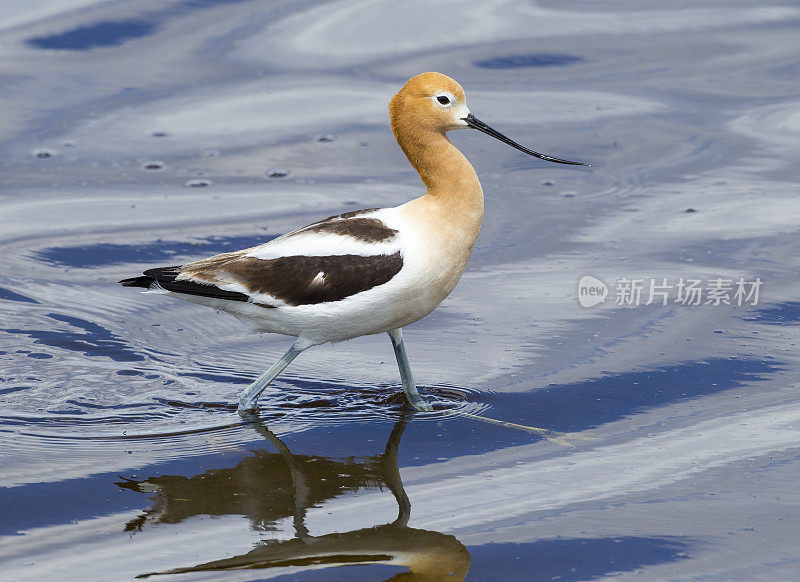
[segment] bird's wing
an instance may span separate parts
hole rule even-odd
[[[153,277],[157,286],[170,291],[237,301],[249,301],[266,307],[295,306],[337,301],[388,282],[401,270],[403,263],[398,231],[387,226],[381,218],[383,210],[368,210],[337,215],[299,229],[260,246],[215,256],[177,267],[150,270],[144,274]]]

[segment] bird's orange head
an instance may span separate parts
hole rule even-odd
[[[389,106],[391,124],[395,134],[418,130],[444,133],[449,130],[470,127],[464,120],[469,114],[463,89],[456,81],[445,75],[434,72],[426,72],[411,78],[391,100]]]

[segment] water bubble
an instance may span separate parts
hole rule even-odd
[[[160,161],[149,161],[142,164],[142,169],[149,170],[159,170],[164,168],[164,163]]]
[[[207,187],[212,185],[211,181],[207,179],[192,179],[194,180],[189,180],[185,182],[185,186],[193,188],[202,188]]]
[[[42,148],[33,152],[34,156],[39,159],[49,159],[56,156],[57,152],[54,150]]]
[[[323,134],[316,137],[316,141],[324,143],[326,143],[335,141],[335,136],[328,134]]]
[[[271,169],[267,174],[268,177],[273,178],[281,178],[286,177],[289,173],[289,171],[284,169]]]

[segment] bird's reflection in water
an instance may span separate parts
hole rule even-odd
[[[251,419],[256,430],[274,445],[278,452],[258,451],[232,468],[213,470],[194,477],[165,476],[139,481],[130,480],[117,484],[122,487],[153,494],[154,505],[142,515],[126,524],[126,531],[141,530],[146,523],[176,523],[196,515],[247,515],[256,529],[271,531],[278,520],[293,516],[295,535],[293,539],[262,542],[246,554],[166,571],[146,573],[139,576],[222,570],[341,566],[363,564],[382,564],[408,567],[409,571],[392,576],[393,581],[462,581],[470,568],[470,554],[454,536],[408,527],[411,505],[401,481],[398,463],[398,449],[400,440],[409,420],[406,414],[395,424],[383,453],[372,457],[339,459],[292,454],[288,447],[257,418]],[[385,486],[391,491],[398,504],[398,517],[390,523],[352,531],[315,536],[310,535],[305,524],[306,509],[348,492]]]

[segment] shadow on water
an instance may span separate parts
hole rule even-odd
[[[139,577],[161,574],[249,569],[266,569],[283,567],[312,568],[360,565],[383,565],[404,566],[411,572],[402,579],[413,580],[464,580],[470,565],[470,556],[466,549],[455,537],[437,532],[408,527],[412,506],[401,482],[398,459],[399,444],[410,417],[403,414],[393,428],[383,453],[372,456],[335,459],[310,455],[296,455],[256,417],[251,424],[278,451],[257,450],[231,468],[210,470],[192,477],[174,476],[159,476],[141,480],[127,480],[116,483],[119,487],[152,495],[152,506],[123,527],[127,532],[141,531],[149,524],[176,524],[195,516],[241,515],[248,518],[253,528],[267,532],[272,531],[280,520],[291,517],[294,530],[293,539],[264,541],[246,553],[219,560],[157,572],[143,573]],[[398,506],[398,517],[392,522],[350,531],[311,536],[305,522],[307,510],[347,493],[385,487],[392,493]]]
[[[64,247],[51,247],[40,250],[35,254],[35,258],[43,262],[59,266],[83,268],[92,268],[136,262],[165,262],[174,260],[176,256],[195,256],[201,253],[205,255],[228,252],[265,243],[277,237],[267,234],[230,237],[215,237],[196,242],[168,241],[161,240],[137,245],[127,245],[111,243],[101,243],[89,245]]]

